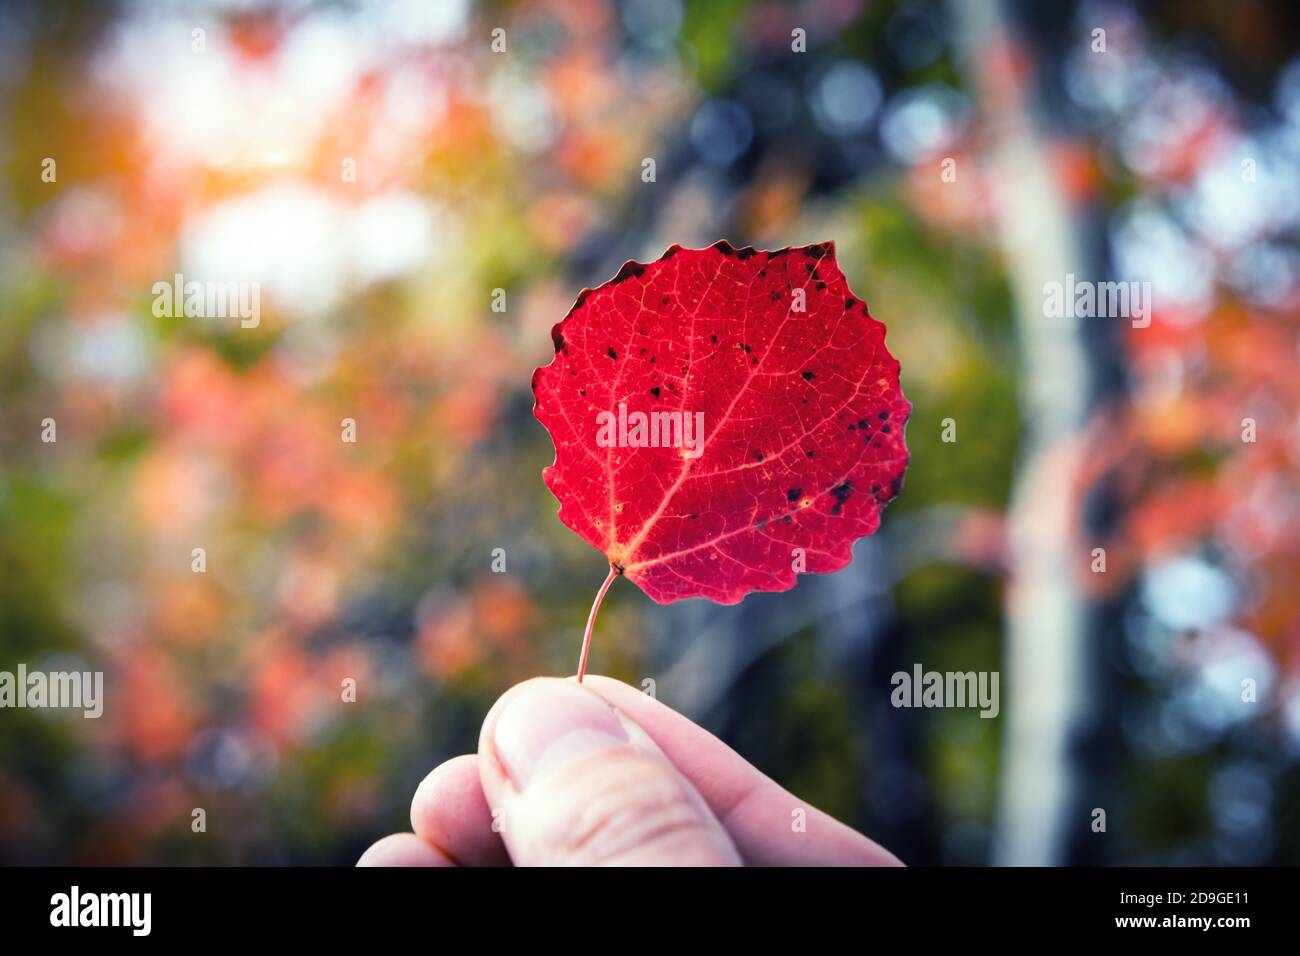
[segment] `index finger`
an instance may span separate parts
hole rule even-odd
[[[693,784],[731,836],[746,863],[751,865],[824,866],[877,866],[902,864],[894,855],[861,834],[789,793],[709,732],[642,691],[606,676],[586,675],[584,684],[643,728],[676,767]]]

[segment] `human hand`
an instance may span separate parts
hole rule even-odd
[[[393,834],[376,842],[361,856],[358,866],[602,865],[898,865],[898,859],[877,844],[785,791],[711,734],[642,692],[610,678],[589,675],[584,682],[538,677],[515,686],[499,699],[484,720],[477,753],[451,759],[433,770],[418,787],[410,810],[414,833]]]

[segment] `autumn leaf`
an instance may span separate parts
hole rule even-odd
[[[569,314],[552,329],[556,358],[534,373],[535,414],[552,436],[557,456],[543,477],[560,502],[560,520],[606,556],[611,567],[589,619],[580,676],[597,606],[615,576],[625,576],[659,604],[696,596],[732,605],[752,591],[782,591],[793,587],[800,572],[835,572],[850,563],[852,542],[877,530],[883,506],[899,492],[908,460],[903,429],[911,410],[899,387],[899,364],[884,347],[885,328],[850,291],[829,243],[769,252],[722,243],[694,251],[674,245],[652,264],[628,262],[610,282],[580,294]]]

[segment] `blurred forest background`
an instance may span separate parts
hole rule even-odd
[[[1300,6],[1281,0],[1051,3],[682,0],[17,2],[0,4],[0,669],[103,669],[107,700],[101,720],[33,709],[0,711],[0,861],[8,863],[352,863],[373,838],[401,828],[417,782],[443,758],[472,750],[489,703],[525,676],[570,673],[604,559],[562,526],[539,474],[553,448],[531,413],[530,371],[551,359],[550,326],[627,258],[654,259],[671,243],[775,246],[834,239],[849,282],[885,325],[913,410],[907,484],[848,570],[726,608],[695,600],[661,608],[627,585],[615,586],[598,620],[591,668],[655,690],[798,794],[859,828],[913,864],[1263,864],[1300,860]],[[1001,672],[1002,714],[891,708],[889,675],[917,663],[932,670]],[[1152,281],[1153,321],[1046,319],[1042,285],[1067,277]],[[154,317],[151,286],[173,276],[262,283],[262,321]],[[357,422],[357,442],[340,441],[342,419]]]

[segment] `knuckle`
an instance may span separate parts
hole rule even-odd
[[[585,761],[563,780],[564,799],[548,799],[540,838],[551,859],[580,866],[639,861],[656,854],[667,856],[695,853],[716,846],[716,835],[669,768],[656,759],[631,751],[605,751],[597,761]]]

